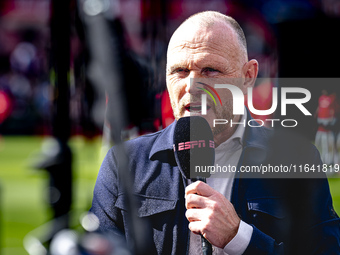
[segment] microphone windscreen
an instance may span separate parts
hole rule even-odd
[[[179,119],[176,124],[174,134],[174,151],[176,162],[182,174],[186,179],[190,179],[200,177],[206,177],[204,178],[210,177],[209,166],[214,166],[215,156],[214,141],[212,131],[207,121],[203,117],[197,116],[192,116],[188,117],[184,117]]]

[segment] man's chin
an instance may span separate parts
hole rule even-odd
[[[216,136],[223,132],[226,128],[221,126],[216,127],[218,126],[214,127],[211,127],[212,129],[213,136]]]
[[[199,112],[192,112],[186,111],[182,114],[179,114],[175,115],[175,119],[178,120],[179,118],[193,116],[200,116],[204,117],[206,116],[201,116],[203,115]]]

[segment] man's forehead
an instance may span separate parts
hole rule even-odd
[[[179,47],[186,48],[192,48],[210,45],[210,46],[218,48],[219,47],[223,47],[238,46],[237,36],[235,32],[230,25],[225,22],[217,21],[215,23],[208,26],[204,26],[190,22],[182,24],[175,32],[172,37],[169,44],[168,51],[172,50]]]
[[[185,55],[179,55],[175,53],[170,59],[168,57],[167,67],[167,71],[171,71],[175,69],[180,67],[193,68],[195,67],[200,68],[208,67],[216,69],[223,69],[227,67],[229,62],[227,58],[223,58],[216,54],[212,54],[211,52],[206,52],[208,53],[203,53],[198,56],[195,56],[195,54],[191,54],[189,53]]]

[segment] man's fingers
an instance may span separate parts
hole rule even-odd
[[[194,222],[190,222],[189,224],[189,228],[194,234],[201,235],[205,238],[210,242],[208,238],[210,237],[208,237],[210,230],[208,228],[207,223],[203,221],[196,221]]]
[[[187,219],[188,219],[189,223],[190,222],[200,221],[202,217],[202,210],[200,209],[190,209],[188,210],[187,210],[185,214]]]
[[[201,196],[208,197],[216,192],[215,191],[215,190],[205,183],[200,181],[197,181],[187,186],[185,190],[185,196],[187,196],[189,194],[197,194]]]
[[[185,201],[186,203],[186,207],[187,209],[196,208],[202,208],[206,207],[207,200],[208,199],[204,197],[196,194],[188,194]]]
[[[240,220],[232,204],[220,193],[216,191],[203,182],[195,182],[187,187],[186,192],[186,208],[187,206],[186,216],[189,222],[189,229],[196,234],[201,234],[214,245],[220,248],[224,247],[237,233],[240,224]]]
[[[201,231],[200,231],[202,223],[201,221],[193,221],[195,222],[190,222],[189,224],[189,228],[192,233],[193,231],[193,233],[198,235],[201,234]]]

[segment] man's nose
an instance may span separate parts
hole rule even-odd
[[[199,89],[197,89],[198,84],[197,82],[200,77],[199,73],[191,71],[190,73],[186,79],[186,93],[192,94],[199,93]]]

